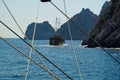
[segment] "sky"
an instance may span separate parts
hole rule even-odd
[[[24,33],[26,30],[28,25],[31,23],[36,21],[36,17],[37,19],[37,22],[40,23],[44,22],[45,21],[49,21],[49,22],[54,28],[55,24],[55,21],[56,17],[61,19],[60,20],[61,25],[66,22],[66,17],[59,12],[56,8],[51,5],[51,3],[47,2],[48,3],[43,3],[38,0],[4,0],[7,5],[15,18],[22,29]],[[81,12],[82,8],[88,8],[93,12],[98,15],[105,1],[111,1],[109,0],[65,0],[66,4],[67,11],[68,15],[70,18],[74,16],[76,14]],[[6,24],[17,33],[22,37],[23,37],[23,36],[19,29],[12,18],[7,10],[4,5],[2,1],[3,0],[0,0],[0,20],[4,22]],[[12,38],[16,37],[15,35],[8,30],[1,24],[0,25],[0,36],[4,37],[5,38]],[[50,0],[63,11],[64,11],[64,7],[63,0]],[[38,12],[38,16],[37,18],[36,16]],[[39,9],[39,13],[38,11]]]

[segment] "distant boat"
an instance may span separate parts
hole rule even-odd
[[[57,31],[57,22],[59,27],[60,25],[60,18],[58,23],[57,21],[57,17],[56,19],[56,31],[55,35],[51,36],[50,38],[49,45],[57,45],[55,46],[59,45],[57,46],[64,44],[65,43],[65,39],[61,36],[59,34]]]
[[[65,41],[63,37],[59,36],[55,35],[57,36],[54,36],[50,37],[50,39],[49,44],[52,45],[61,45],[65,43]]]

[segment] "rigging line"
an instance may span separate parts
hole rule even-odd
[[[38,0],[39,2],[38,3],[38,7],[36,15],[36,19],[35,23],[34,28],[32,39],[31,45],[34,45],[34,39],[35,37],[37,24],[38,20],[39,12],[40,0]],[[29,68],[30,64],[30,60],[28,58],[28,62],[26,70],[25,79],[26,80],[27,80]],[[40,56],[37,54],[38,57],[42,63],[45,68],[49,70],[47,66],[46,66],[41,57],[42,56]],[[32,50],[34,49],[30,48],[30,52],[29,57],[33,56],[32,55]],[[52,75],[51,77],[54,79]]]
[[[26,36],[20,26],[17,21],[8,7],[4,0],[2,0],[3,3],[11,16],[20,30],[23,35],[28,42],[29,40],[27,36]]]
[[[103,50],[105,52],[114,60],[119,64],[120,64],[120,61],[118,60],[108,52],[108,51],[103,48],[103,46],[102,46],[93,38],[86,32],[85,32],[83,28],[74,21],[71,19],[61,10],[53,3],[50,1],[51,4],[57,9],[65,16],[74,24],[77,28],[90,38]]]
[[[36,30],[36,24],[37,26],[39,12],[40,0],[39,0],[38,5],[37,14],[36,15],[36,19],[35,23],[34,28],[32,39],[32,41],[31,45],[34,45],[34,41]],[[28,59],[27,67],[26,70],[25,79],[23,80],[27,80],[29,68],[30,64],[30,60]],[[29,57],[33,56],[32,55],[32,48],[30,48],[30,52]]]
[[[20,30],[22,34],[23,34],[25,38],[27,38],[22,29],[15,18],[10,10],[4,0],[2,0],[3,3],[6,8],[13,19]]]
[[[76,63],[78,70],[80,78],[80,80],[82,80],[82,74],[80,70],[80,67],[77,56],[76,51],[74,47],[73,42],[72,34],[69,22],[67,22],[68,26],[69,36],[70,34],[71,43],[73,51],[74,56],[76,61]],[[66,16],[67,14],[67,12],[65,0],[63,0],[65,12]],[[65,19],[68,21],[68,18]]]
[[[9,30],[17,36],[30,47],[32,47],[32,49],[33,49],[40,55],[45,59],[57,69],[61,72],[67,77],[71,80],[73,80],[73,78],[71,77],[61,69],[49,59],[40,52],[32,45],[21,37],[9,27],[4,23],[0,20],[0,23],[3,25]]]
[[[29,41],[28,37],[25,35],[17,21],[8,7],[4,0],[2,0],[3,3],[12,17],[15,22],[24,36],[27,41]],[[38,56],[42,63],[43,63],[42,59],[40,59],[40,56]],[[37,15],[38,15],[38,14],[37,13]],[[37,55],[38,55],[38,54],[37,53]]]
[[[17,21],[8,7],[4,0],[2,0],[3,3],[12,17],[16,24],[19,28],[22,33],[27,41],[29,41],[28,37],[25,35]]]
[[[3,3],[6,8],[13,19],[20,30],[22,34],[23,34],[27,41],[28,39],[28,38],[24,33],[17,21],[8,7],[4,0],[2,0]],[[42,59],[40,59],[40,56],[38,56],[42,63],[43,63]],[[28,72],[27,70],[26,72]],[[38,14],[37,13],[37,15],[38,15]],[[32,50],[31,49],[31,51],[32,51]],[[45,66],[45,65],[44,64],[44,66]],[[27,75],[27,74],[26,73],[26,75]]]
[[[53,78],[56,78],[56,80],[60,80],[57,76],[47,69],[43,66],[41,65],[37,62],[28,56],[23,52],[13,45],[9,42],[5,40],[5,39],[0,36],[1,41],[2,40],[7,44],[16,50],[21,54],[28,59],[41,68],[47,72],[51,75],[55,77]]]

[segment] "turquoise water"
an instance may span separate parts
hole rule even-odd
[[[83,80],[120,80],[120,64],[117,63],[102,50],[99,48],[85,48],[81,46],[81,41],[75,40],[77,41],[73,41],[74,46],[78,60]],[[48,58],[54,63],[61,68],[64,72],[68,74],[75,80],[80,80],[78,71],[76,65],[74,56],[70,41],[66,41],[66,42],[64,45],[60,46],[49,46],[49,41],[47,40],[36,40],[34,44],[35,47],[44,55]],[[0,39],[0,80],[24,80],[27,62],[27,60],[24,56],[19,53],[14,49],[9,46],[2,41]],[[52,79],[47,72],[46,72],[31,62],[30,65],[28,76],[28,80],[52,80]],[[30,49],[25,43],[18,39],[5,39],[12,43],[18,48],[26,54],[29,55]],[[43,60],[45,64],[46,64],[50,71],[51,71],[57,75],[62,80],[70,80],[64,75],[48,62],[44,59]],[[117,59],[120,60],[120,50],[110,49],[105,49],[108,51]],[[32,57],[32,58],[41,64],[41,62],[38,58],[34,53],[34,51],[33,50]]]

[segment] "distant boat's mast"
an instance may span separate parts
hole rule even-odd
[[[57,31],[57,18],[56,16],[55,27],[55,31]]]
[[[58,35],[61,35],[61,32],[60,25],[61,27],[60,22],[60,17],[58,23],[59,30],[58,31]]]
[[[57,31],[59,27],[60,29],[60,18],[58,18],[56,17],[55,25],[55,29],[56,33],[57,36],[61,34],[59,33],[62,31],[57,32],[59,31]]]
[[[58,26],[60,29],[60,17],[58,20]]]

